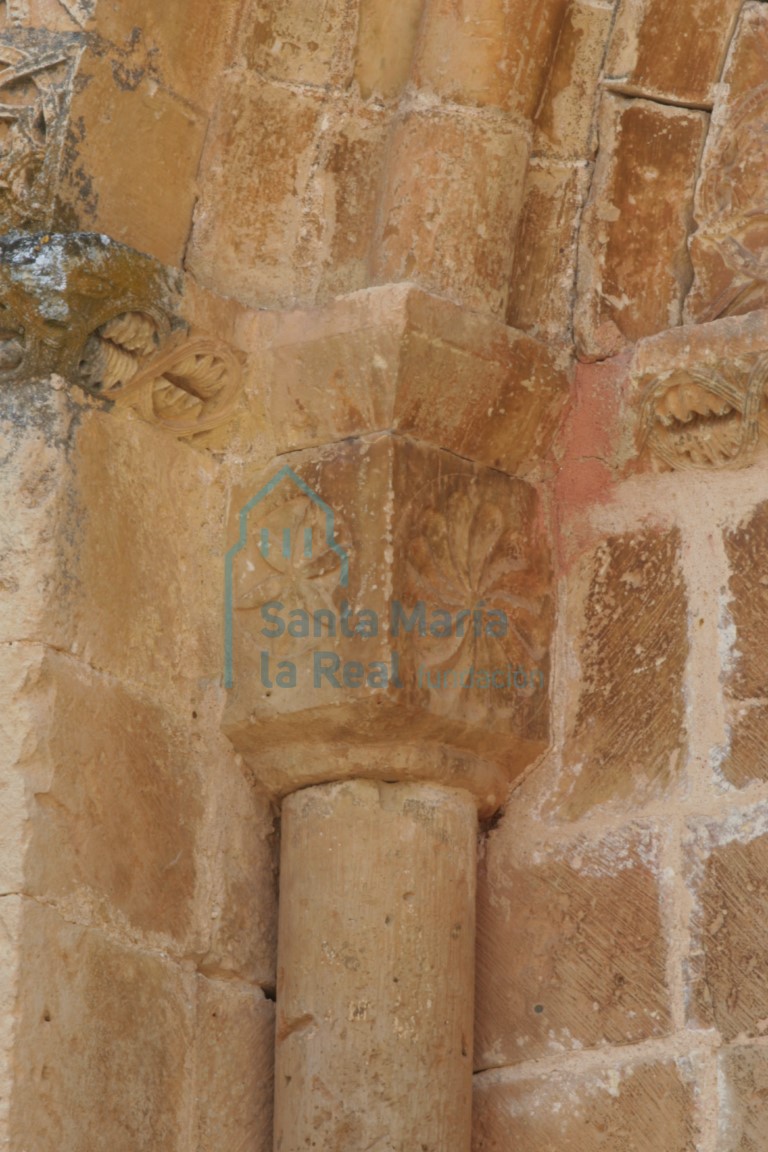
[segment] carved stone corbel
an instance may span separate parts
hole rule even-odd
[[[0,239],[0,384],[15,384],[56,374],[96,396],[135,411],[141,418],[183,438],[198,438],[227,422],[233,415],[242,393],[241,360],[231,348],[207,335],[189,331],[176,314],[180,278],[153,259],[99,234],[29,234],[13,233]]]

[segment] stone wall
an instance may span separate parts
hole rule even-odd
[[[514,790],[480,837],[473,1141],[475,1152],[752,1152],[765,1146],[766,1004],[764,903],[767,818],[762,555],[768,542],[765,155],[768,20],[765,5],[748,0],[470,0],[362,0],[152,4],[141,0],[0,0],[5,115],[0,126],[0,221],[59,251],[49,234],[96,230],[162,261],[169,298],[138,305],[135,285],[84,274],[63,325],[51,310],[39,323],[4,279],[0,338],[2,743],[0,1144],[13,1152],[266,1149],[271,1146],[278,802],[285,792],[335,777],[425,781],[473,792],[485,817]],[[550,671],[549,707],[465,709],[406,691],[323,713],[321,698],[285,707],[224,687],[223,570],[245,499],[287,462],[341,507],[361,570],[383,604],[404,579],[433,578],[410,555],[439,536],[460,569],[477,537],[508,515],[503,593],[514,600],[517,635]],[[109,325],[137,312],[157,325],[145,350]],[[236,387],[219,393],[204,375],[217,356]],[[23,375],[34,335],[38,367]],[[320,745],[331,769],[312,766]]]

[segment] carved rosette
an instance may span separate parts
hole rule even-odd
[[[241,361],[232,349],[206,335],[188,331],[173,315],[179,288],[177,276],[152,259],[98,234],[30,235],[15,233],[0,239],[0,384],[15,384],[55,374],[120,407],[130,407],[142,418],[178,436],[199,439],[230,420],[238,406],[242,388]]]
[[[756,358],[747,370],[731,365],[718,370],[708,367],[677,370],[666,376],[656,378],[646,387],[642,404],[642,437],[645,447],[659,467],[673,470],[741,468],[752,462],[761,432],[768,433],[768,413],[765,409],[766,388],[768,384],[768,353]]]

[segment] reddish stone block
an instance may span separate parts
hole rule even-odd
[[[511,1064],[562,1051],[611,1043],[626,1044],[666,1034],[670,1028],[669,1000],[665,985],[666,949],[661,918],[656,840],[646,831],[635,830],[590,844],[581,839],[568,848],[520,851],[514,804],[498,830],[490,838],[478,880],[478,926],[475,1059],[478,1068]]]

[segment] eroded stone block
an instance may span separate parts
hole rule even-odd
[[[359,293],[319,309],[253,314],[242,319],[236,341],[254,352],[251,390],[263,395],[279,451],[292,451],[374,431],[392,429],[510,473],[527,470],[546,457],[568,389],[567,365],[552,350],[497,321],[473,313],[413,288],[399,285]]]
[[[711,104],[715,85],[719,79],[730,38],[741,5],[739,0],[700,0],[682,5],[670,5],[664,0],[621,0],[606,63],[606,77],[612,87],[620,87],[627,92],[694,106]]]
[[[656,1152],[660,1130],[668,1152],[686,1152],[694,1147],[699,1133],[694,1114],[694,1086],[688,1061],[648,1063],[634,1062],[617,1064],[614,1059],[607,1068],[580,1073],[546,1072],[540,1078],[508,1079],[501,1073],[475,1078],[473,1152],[532,1152],[541,1148],[558,1152],[578,1148],[581,1152]]]
[[[507,317],[508,323],[544,340],[568,341],[570,337],[575,287],[575,267],[579,228],[592,173],[588,165],[557,164],[533,159],[528,169],[513,271],[510,284]]]
[[[763,561],[768,545],[768,504],[762,503],[737,527],[726,533],[725,544],[731,569],[729,610],[735,627],[734,664],[727,686],[730,708],[731,747],[721,766],[722,775],[732,784],[743,786],[753,781],[768,779],[768,762],[765,751],[768,728],[768,592],[763,573]]]
[[[352,75],[358,3],[351,0],[333,0],[320,6],[308,5],[302,0],[279,0],[268,5],[247,5],[243,8],[235,40],[235,53],[248,69],[274,79],[305,85],[325,86],[329,83],[346,86]]]
[[[717,1152],[761,1152],[765,1134],[765,1121],[764,1102],[768,1089],[768,1054],[764,1048],[755,1048],[735,1046],[721,1051],[719,1058],[719,1070],[725,1105],[724,1113],[721,1121]]]
[[[324,93],[312,88],[299,93],[238,70],[223,77],[218,109],[212,121],[201,169],[201,185],[188,261],[189,270],[205,285],[226,295],[235,295],[253,305],[268,305],[292,299],[299,293],[300,281],[292,260],[302,224],[304,199],[316,157],[316,137],[326,105]]]
[[[565,0],[544,0],[533,7],[524,0],[505,3],[501,0],[477,0],[458,6],[449,0],[428,5],[413,77],[417,85],[455,103],[498,107],[530,119],[535,113],[566,6]]]
[[[220,1152],[227,1148],[248,1148],[250,1152],[271,1152],[275,1007],[259,990],[231,981],[213,981],[197,978],[196,1070],[195,1099],[198,1116],[195,1152]]]
[[[65,146],[57,219],[66,226],[101,231],[170,265],[180,265],[188,238],[196,196],[196,181],[207,125],[204,115],[148,77],[123,73],[115,56],[94,48],[86,52],[79,64],[76,93],[73,97]]]
[[[25,867],[27,890],[43,900],[54,902],[73,918],[116,926],[125,923],[146,937],[199,951],[201,926],[194,923],[198,846],[204,815],[200,765],[196,760],[191,733],[170,718],[164,710],[103,679],[71,658],[50,654],[43,668],[39,688],[48,705],[45,739],[41,748],[49,778],[38,786],[31,811]],[[85,715],[96,717],[94,725],[82,722]],[[202,921],[207,934],[209,921]]]
[[[448,295],[475,310],[504,315],[513,255],[512,241],[520,211],[529,144],[526,132],[509,121],[436,108],[429,111],[408,112],[393,128],[389,163],[382,201],[382,226],[373,258],[373,274],[377,283],[410,280],[431,291]]]
[[[96,932],[61,920],[56,911],[25,900],[20,944],[22,973],[18,1005],[19,1029],[15,1053],[15,1077],[11,1100],[11,1145],[74,1152],[85,1147],[127,1152],[156,1147],[180,1152],[185,1142],[186,1098],[194,1031],[194,977],[158,955],[121,946]]]
[[[768,945],[768,814],[763,806],[735,813],[720,823],[713,821],[693,826],[689,839],[689,870],[693,877],[695,897],[690,973],[692,998],[689,1012],[696,1026],[715,1026],[726,1041],[742,1036],[764,1035],[768,1016],[768,993],[761,959]]]
[[[355,76],[362,96],[365,100],[374,95],[388,99],[395,97],[404,87],[409,77],[424,7],[424,0],[359,0],[359,24]]]
[[[593,845],[580,839],[567,848],[520,849],[514,806],[488,843],[478,879],[478,930],[475,1063],[477,1068],[507,1065],[571,1049],[592,1048],[607,1043],[626,1044],[666,1034],[670,1028],[669,998],[665,986],[666,951],[661,918],[657,850],[653,836],[643,829],[610,836]]]
[[[683,677],[688,647],[686,597],[680,566],[680,543],[677,531],[647,531],[609,537],[598,547],[582,590],[584,625],[578,649],[581,670],[578,702],[564,753],[564,767],[556,803],[558,812],[567,819],[578,818],[600,804],[631,799],[633,811],[643,799],[669,791],[674,786],[685,761]]]
[[[679,324],[683,301],[691,282],[692,270],[687,251],[698,162],[708,123],[707,114],[638,100],[629,101],[608,96],[603,101],[599,124],[600,147],[590,197],[584,214],[579,251],[579,287],[575,315],[576,344],[583,359],[596,359],[614,355],[628,343]]]
[[[568,7],[563,18],[550,70],[535,119],[534,149],[536,153],[561,159],[580,160],[592,157],[596,147],[594,128],[595,96],[605,51],[605,44],[613,15],[612,5],[592,0],[575,0]]]
[[[768,305],[768,265],[764,256],[768,240],[765,217],[768,188],[765,166],[765,135],[768,117],[768,14],[762,4],[746,3],[732,45],[717,99],[696,193],[695,210],[697,230],[691,240],[691,255],[696,276],[686,303],[685,316],[688,321],[699,322],[751,311]]]

